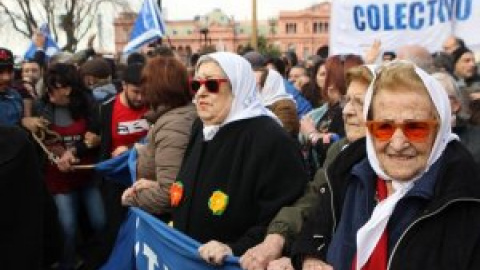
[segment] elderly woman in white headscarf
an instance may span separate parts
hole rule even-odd
[[[297,138],[300,125],[297,113],[295,101],[291,95],[286,92],[284,80],[280,73],[274,70],[266,68],[254,70],[256,78],[259,97],[265,107],[272,111],[278,118],[281,122],[285,130],[295,138]]]
[[[174,227],[204,244],[199,249],[200,256],[208,262],[214,264],[221,264],[227,255],[241,256],[246,250],[262,241],[269,222],[281,207],[291,203],[301,194],[307,179],[302,162],[301,154],[294,141],[282,128],[275,116],[263,106],[258,98],[254,74],[249,63],[241,57],[232,53],[220,52],[201,57],[196,67],[195,77],[191,82],[191,87],[195,94],[194,101],[200,119],[194,122],[190,139],[177,180],[172,186],[170,193]]]
[[[393,62],[380,69],[374,82],[367,92],[364,111],[368,129],[366,141],[367,157],[353,167],[350,173],[331,179],[328,191],[317,209],[323,216],[317,216],[303,228],[302,240],[296,243],[294,261],[305,269],[387,269],[480,269],[480,187],[480,178],[472,157],[451,132],[451,117],[448,97],[440,84],[432,77],[411,63],[403,62]],[[335,162],[329,169],[336,171]],[[337,163],[343,162],[337,158]]]

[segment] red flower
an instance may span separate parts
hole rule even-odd
[[[181,181],[177,181],[173,183],[170,188],[170,202],[172,207],[175,207],[179,205],[181,200],[183,196],[184,189],[183,188],[183,184]]]

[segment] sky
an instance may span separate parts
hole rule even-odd
[[[162,0],[162,4],[167,20],[191,20],[197,15],[203,15],[211,11],[216,8],[219,8],[230,16],[234,16],[235,20],[247,20],[251,19],[251,14],[252,0]],[[257,0],[257,18],[260,20],[265,20],[273,17],[277,17],[280,10],[298,10],[306,8],[317,3],[323,2],[326,0]],[[28,48],[30,41],[14,31],[3,27],[0,32],[9,32],[9,39],[0,39],[0,47],[6,47],[12,49],[16,55],[22,55]],[[113,41],[114,41],[112,24],[115,13],[113,10],[104,10],[102,13],[104,20],[103,24],[105,28],[103,32],[103,49],[107,51],[113,51]],[[128,0],[133,11],[137,12],[140,8],[143,2],[139,0]],[[85,47],[85,41],[81,41],[79,48]],[[97,46],[101,45],[97,42]]]

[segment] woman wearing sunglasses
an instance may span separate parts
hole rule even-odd
[[[448,97],[440,84],[432,77],[412,64],[403,62],[393,62],[381,68],[373,85],[367,92],[364,111],[367,122],[367,158],[357,163],[348,175],[333,174],[329,181],[329,189],[321,198],[314,217],[302,230],[301,238],[294,246],[294,259],[298,268],[311,269],[408,269],[480,269],[480,177],[472,157],[451,132],[451,117]],[[328,169],[332,172],[337,172],[342,160],[338,159]],[[348,147],[343,154],[351,154]]]
[[[170,193],[171,204],[174,208],[173,215],[174,227],[204,244],[199,249],[200,256],[210,264],[221,264],[227,255],[240,256],[249,248],[259,243],[264,237],[267,225],[281,207],[293,202],[301,193],[307,180],[306,173],[303,168],[301,155],[295,142],[280,125],[277,118],[262,105],[257,93],[255,77],[250,64],[242,57],[232,53],[220,52],[201,57],[196,67],[195,77],[191,82],[191,89],[195,94],[194,101],[200,119],[194,122],[190,139],[180,171]]]

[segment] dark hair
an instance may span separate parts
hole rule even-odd
[[[463,39],[458,37],[455,37],[455,40],[458,46],[461,47],[466,47],[466,45]]]
[[[200,57],[201,56],[197,53],[195,53],[190,56],[190,60],[189,62],[190,66],[195,67]]]
[[[154,48],[154,50],[147,53],[147,56],[151,57],[160,56],[166,56],[171,57],[175,56],[173,51],[172,48],[169,47],[165,45],[156,45],[158,46],[153,46]]]
[[[454,71],[453,64],[453,60],[451,55],[444,52],[434,52],[436,53],[432,54],[433,60],[433,64],[436,70],[438,71],[442,71],[447,72],[451,75],[453,75],[453,69]]]
[[[392,60],[396,58],[396,53],[392,51],[385,51],[383,54],[383,56],[389,56],[393,59]]]
[[[312,70],[312,72],[310,76],[310,82],[311,83],[307,84],[310,88],[307,90],[315,101],[311,104],[315,107],[316,105],[317,107],[321,104],[323,100],[322,93],[323,85],[318,85],[316,79],[318,71],[319,70],[321,66],[325,65],[325,60],[323,59],[319,59],[315,64]]]
[[[174,57],[156,56],[155,57],[149,58],[142,72],[141,86],[147,102],[151,107],[156,108],[162,105],[172,109],[183,106],[191,102],[192,98],[192,95],[189,88],[189,85],[187,69],[184,64]]]
[[[326,59],[328,57],[329,51],[329,47],[328,45],[324,45],[324,46],[318,48],[316,52],[316,55],[318,55],[324,59]]]
[[[341,95],[345,95],[347,87],[345,77],[347,70],[352,67],[362,65],[363,61],[361,57],[357,55],[349,54],[347,55],[338,55],[332,56],[327,59],[325,63],[326,74],[325,83],[322,90],[322,95],[325,101],[329,100],[327,93],[328,93],[328,86],[333,85],[337,88]]]
[[[286,67],[285,63],[281,58],[277,57],[266,58],[266,65],[268,64],[272,64],[279,73],[285,78],[286,74]]]
[[[134,52],[128,56],[127,59],[127,65],[133,64],[134,63],[138,63],[145,64],[146,60],[145,56],[142,54],[138,52]]]
[[[61,63],[57,63],[48,68],[44,76],[44,80],[47,87],[47,91],[42,98],[45,103],[50,103],[48,93],[52,92],[54,88],[69,86],[71,87],[70,102],[68,106],[74,120],[78,119],[82,117],[87,117],[91,108],[91,104],[88,99],[89,90],[84,84],[75,66],[71,64]]]

